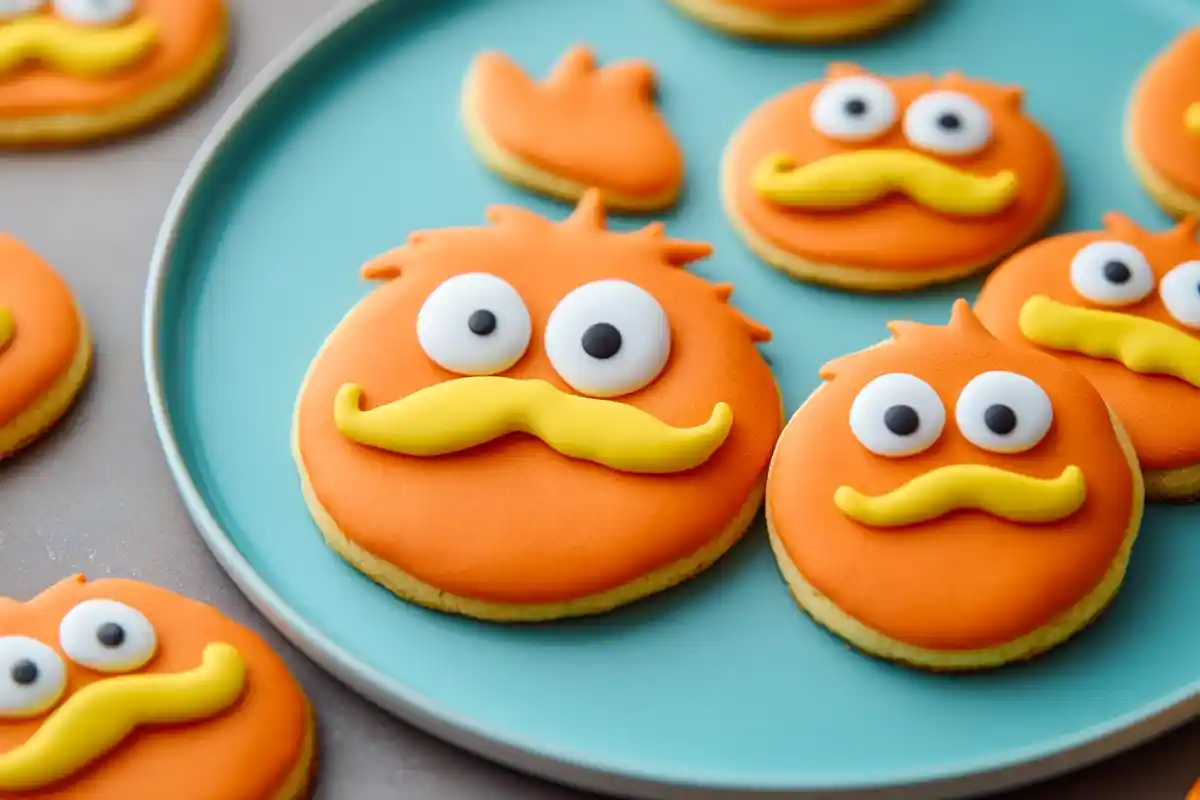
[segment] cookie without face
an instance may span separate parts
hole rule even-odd
[[[827,42],[851,39],[875,33],[899,23],[924,5],[923,0],[670,0],[673,4],[700,22],[727,33],[758,39],[800,42]]]

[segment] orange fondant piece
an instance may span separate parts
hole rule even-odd
[[[246,664],[246,687],[237,704],[216,718],[182,725],[143,727],[83,771],[43,790],[21,792],[22,800],[42,798],[271,798],[300,761],[308,723],[308,703],[281,659],[256,634],[224,617],[216,609],[143,583],[115,578],[90,582],[79,576],[58,583],[26,603],[0,597],[0,635],[30,636],[57,651],[67,665],[67,688],[60,705],[72,694],[108,676],[70,662],[59,644],[59,624],[68,611],[85,600],[104,599],[122,603],[144,614],[157,631],[158,649],[152,660],[135,674],[174,674],[197,668],[206,645],[223,642],[237,649]],[[52,710],[30,720],[0,720],[0,753],[12,750],[35,734]]]
[[[726,192],[745,224],[781,250],[815,263],[842,266],[917,271],[985,264],[1014,249],[1039,229],[1061,188],[1060,161],[1050,136],[1022,111],[1020,89],[967,78],[952,72],[938,79],[925,74],[883,79],[897,98],[897,120],[890,130],[867,142],[851,143],[835,141],[817,130],[811,121],[812,103],[828,81],[869,72],[849,63],[830,64],[825,80],[804,84],[777,96],[754,111],[737,132],[727,152]],[[985,178],[1007,170],[1015,173],[1020,183],[1016,200],[1001,212],[975,218],[946,215],[921,206],[908,198],[892,194],[866,206],[836,212],[785,209],[757,194],[751,176],[762,161],[773,154],[786,154],[800,166],[840,153],[877,148],[921,152],[904,138],[902,120],[906,108],[920,96],[932,90],[949,90],[969,95],[992,115],[992,140],[981,152],[968,156],[938,158],[945,163]]]
[[[316,497],[352,542],[428,584],[460,596],[503,603],[547,603],[573,600],[611,589],[687,557],[713,540],[746,502],[765,469],[782,423],[780,401],[771,372],[753,344],[770,335],[726,304],[730,287],[711,284],[679,267],[709,254],[708,245],[665,238],[660,223],[629,234],[606,231],[597,193],[590,192],[567,222],[555,224],[519,207],[491,208],[492,226],[448,229],[417,234],[408,244],[369,264],[368,276],[395,278],[370,294],[334,331],[311,369],[298,407],[297,444]],[[665,311],[672,329],[672,352],[664,371],[649,386],[618,399],[672,425],[693,425],[708,418],[718,401],[731,406],[734,423],[726,442],[701,467],[671,475],[636,475],[565,457],[531,436],[512,434],[463,452],[431,458],[405,457],[356,444],[336,429],[333,414],[334,396],[345,382],[364,386],[364,407],[381,405],[457,376],[438,367],[419,347],[414,319],[431,290],[456,274],[481,271],[500,276],[520,293],[533,320],[533,338],[525,354],[504,377],[546,380],[562,391],[571,391],[549,362],[542,341],[547,318],[561,299],[575,287],[601,279],[629,280],[652,294]]]
[[[1133,476],[1100,395],[1082,377],[1036,349],[998,341],[987,332],[961,300],[948,327],[894,322],[892,342],[839,359],[821,370],[826,382],[788,424],[774,459],[767,502],[775,531],[793,562],[808,582],[852,617],[895,640],[933,650],[979,649],[1012,641],[1043,626],[1087,595],[1102,579],[1120,550],[1133,510]],[[883,494],[941,466],[979,463],[1037,478],[1057,478],[1069,464],[1083,469],[1087,499],[1078,511],[1059,522],[1023,526],[976,511],[958,511],[934,520],[898,529],[871,528],[851,520],[834,505],[834,492],[844,484],[870,495]],[[1049,396],[1056,412],[1048,435],[1030,451],[1011,455],[994,454],[974,446],[956,429],[954,406],[965,385],[982,371],[1011,371],[1034,380]],[[947,410],[946,425],[939,440],[926,451],[903,459],[875,456],[858,442],[849,425],[850,408],[857,394],[871,380],[886,373],[910,373],[934,387]]]
[[[662,196],[678,189],[684,178],[683,154],[655,103],[655,74],[652,65],[640,60],[628,60],[598,69],[592,51],[578,45],[567,51],[544,82],[536,83],[513,60],[499,52],[481,53],[472,68],[470,93],[473,109],[490,138],[506,151],[552,175],[629,198]]]
[[[1133,96],[1129,122],[1136,147],[1156,173],[1192,196],[1200,196],[1200,136],[1184,122],[1188,109],[1200,101],[1200,26],[1186,32],[1148,67],[1141,78]]]
[[[70,290],[56,272],[31,250],[9,235],[0,234],[0,308],[8,308],[13,320],[13,337],[0,352],[0,425],[7,424],[42,397],[67,371],[77,354],[82,333],[82,322]]]
[[[1104,230],[1070,233],[1043,240],[1012,256],[987,279],[976,305],[976,314],[994,334],[1004,339],[1028,343],[1020,330],[1018,320],[1022,306],[1032,295],[1044,295],[1065,304],[1135,315],[1157,321],[1194,336],[1196,332],[1181,326],[1168,312],[1157,290],[1132,306],[1108,308],[1084,299],[1072,286],[1069,269],[1074,255],[1083,247],[1095,241],[1118,241],[1132,244],[1146,256],[1158,281],[1177,264],[1200,259],[1195,222],[1186,222],[1163,234],[1144,230],[1122,215],[1111,213],[1104,217]],[[1200,418],[1200,390],[1176,377],[1133,372],[1116,360],[1092,358],[1078,353],[1054,350],[1054,355],[1089,378],[1117,414],[1133,442],[1143,468],[1153,470],[1185,467],[1200,463],[1200,428],[1179,421]]]

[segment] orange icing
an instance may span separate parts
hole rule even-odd
[[[43,396],[68,369],[76,356],[82,331],[78,311],[69,289],[53,269],[23,244],[6,234],[0,234],[0,305],[12,313],[14,331],[12,339],[0,352],[0,414],[0,425],[6,424]]]
[[[510,57],[498,52],[482,53],[474,62],[469,80],[472,106],[487,134],[504,150],[553,175],[628,197],[657,196],[679,188],[684,178],[683,154],[655,103],[655,72],[648,63],[638,60],[623,61],[597,70],[592,51],[579,45],[567,51],[544,82],[536,83]]]
[[[712,284],[679,268],[710,253],[708,245],[668,239],[659,223],[629,234],[606,231],[598,196],[593,190],[566,222],[555,224],[521,208],[495,207],[488,212],[493,226],[457,228],[415,234],[406,245],[368,264],[367,276],[393,278],[370,294],[339,325],[312,366],[297,411],[298,448],[316,497],[351,541],[426,583],[460,596],[505,603],[547,603],[576,599],[613,588],[687,557],[714,539],[746,503],[766,467],[782,422],[779,396],[769,369],[753,344],[770,336],[726,303],[732,287]],[[455,274],[479,271],[500,276],[520,293],[534,322],[531,342],[523,357],[502,374],[509,378],[545,380],[564,392],[571,391],[549,362],[542,340],[548,315],[568,292],[585,283],[608,278],[630,281],[649,292],[665,310],[672,330],[672,350],[664,371],[646,387],[618,399],[672,425],[695,425],[707,419],[717,401],[730,404],[734,422],[728,438],[709,460],[691,471],[666,475],[638,475],[564,457],[530,435],[511,434],[469,450],[433,458],[403,457],[357,444],[340,433],[333,421],[334,396],[345,382],[362,384],[365,408],[382,405],[456,376],[437,366],[419,347],[415,326],[416,314],[433,289]]]
[[[1131,133],[1138,149],[1155,172],[1191,195],[1200,196],[1200,137],[1188,130],[1184,122],[1187,109],[1200,99],[1200,26],[1183,34],[1163,53],[1155,59],[1143,74],[1134,93],[1130,113]]]
[[[767,502],[775,530],[792,561],[808,582],[852,617],[895,640],[934,650],[978,649],[1009,642],[1044,625],[1085,597],[1101,580],[1119,552],[1132,512],[1133,479],[1101,397],[1082,376],[1035,349],[993,339],[959,300],[949,327],[894,323],[891,343],[841,358],[821,370],[826,382],[793,417],[780,441],[772,466]],[[834,505],[834,492],[846,483],[867,494],[882,494],[938,467],[980,463],[1038,478],[1055,478],[1069,465],[1078,465],[1085,475],[1087,495],[1081,509],[1059,522],[1023,526],[975,511],[960,511],[906,528],[876,529],[854,522]],[[1048,433],[1038,445],[1020,454],[1000,455],[973,446],[956,428],[953,408],[964,386],[978,374],[990,370],[1014,371],[1035,381],[1050,397],[1056,413]],[[859,443],[848,424],[851,405],[859,391],[876,376],[895,372],[913,374],[933,387],[947,409],[946,426],[937,442],[923,452],[902,459],[875,456]]]
[[[1179,263],[1200,259],[1200,244],[1196,240],[1194,224],[1185,223],[1166,233],[1150,233],[1119,214],[1107,214],[1104,220],[1105,230],[1069,233],[1043,240],[1019,252],[995,270],[982,289],[975,310],[985,325],[999,338],[1028,343],[1019,328],[1018,319],[1022,305],[1035,293],[1074,306],[1115,311],[1147,318],[1195,335],[1172,318],[1156,290],[1132,306],[1108,309],[1081,297],[1069,279],[1072,257],[1084,246],[1095,241],[1122,241],[1136,246],[1147,258],[1158,281]],[[1096,386],[1124,424],[1144,469],[1170,469],[1200,464],[1200,429],[1179,421],[1200,418],[1200,390],[1175,377],[1136,373],[1114,360],[1092,358],[1078,353],[1054,350],[1054,355],[1087,377]]]
[[[11,74],[0,74],[0,118],[36,117],[72,113],[87,113],[120,107],[186,73],[224,34],[226,16],[222,0],[137,0],[133,18],[144,17],[153,20],[157,28],[156,43],[148,56],[113,74],[94,78],[74,77],[34,62],[28,62]],[[54,14],[48,7],[41,13]]]
[[[772,99],[755,110],[736,133],[726,153],[727,198],[748,226],[781,250],[814,262],[839,266],[918,271],[986,263],[1005,254],[1035,233],[1045,221],[1047,206],[1057,196],[1061,179],[1059,158],[1049,135],[1021,111],[1021,90],[950,74],[936,79],[926,74],[884,79],[897,99],[897,119],[890,129],[870,141],[854,143],[837,142],[817,130],[811,122],[811,105],[827,80],[803,84]],[[879,148],[920,153],[903,136],[901,119],[908,105],[930,90],[949,90],[969,95],[992,115],[993,134],[989,145],[974,155],[936,159],[983,177],[1009,170],[1015,173],[1021,185],[1015,201],[1000,213],[974,218],[948,216],[922,207],[906,197],[890,195],[866,206],[835,212],[785,209],[759,196],[750,178],[764,158],[777,153],[789,155],[799,166],[840,153]],[[855,65],[830,64],[826,80],[869,74]]]
[[[159,641],[156,656],[135,674],[173,674],[196,668],[208,643],[225,643],[237,648],[246,664],[247,687],[233,708],[210,720],[170,727],[146,726],[78,774],[46,789],[21,793],[21,800],[112,797],[235,798],[270,798],[300,760],[308,721],[308,701],[280,658],[256,634],[221,615],[216,609],[143,583],[113,579],[88,582],[79,576],[57,583],[26,604],[0,597],[0,634],[34,637],[60,654],[67,666],[67,688],[59,707],[73,693],[107,676],[70,662],[59,644],[59,625],[65,614],[80,602],[91,599],[115,600],[139,611],[155,626]],[[14,749],[36,732],[51,710],[32,720],[0,720],[0,753]]]

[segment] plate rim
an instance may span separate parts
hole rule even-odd
[[[297,649],[326,673],[394,717],[465,751],[543,779],[593,791],[643,798],[728,798],[752,796],[912,798],[914,789],[924,796],[969,796],[1013,788],[1057,776],[1109,758],[1200,717],[1200,680],[1121,716],[1044,743],[973,761],[952,762],[938,771],[902,772],[873,781],[858,781],[842,776],[826,776],[802,785],[769,781],[728,783],[710,779],[703,782],[680,775],[651,774],[630,765],[596,763],[583,754],[546,748],[441,707],[437,702],[356,658],[283,600],[240,551],[213,514],[191,474],[174,431],[167,405],[161,366],[160,339],[166,287],[177,240],[199,186],[244,123],[295,67],[360,16],[389,0],[341,0],[266,64],[223,112],[190,161],[171,198],[153,248],[143,305],[142,324],[143,374],[155,430],[170,473],[191,520],[213,557],[255,609]],[[431,0],[401,0],[417,4]]]

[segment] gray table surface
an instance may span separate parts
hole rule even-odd
[[[98,349],[95,374],[76,409],[50,436],[19,457],[0,466],[0,571],[4,594],[26,599],[60,578],[81,571],[92,577],[123,576],[149,581],[209,603],[260,632],[287,660],[313,700],[320,720],[322,766],[315,798],[471,798],[543,800],[584,796],[509,771],[459,751],[383,714],[313,666],[282,639],[250,606],[209,555],[185,511],[167,471],[150,419],[142,375],[140,333],[144,283],[157,230],[176,184],[203,137],[244,86],[275,55],[332,6],[336,0],[243,0],[233,3],[237,32],[234,58],[217,88],[197,106],[149,133],[116,144],[79,151],[0,156],[0,227],[25,240],[69,279],[92,326]],[[1122,798],[1181,800],[1200,773],[1200,722],[1113,760],[1047,784],[1003,796],[1007,800]]]

